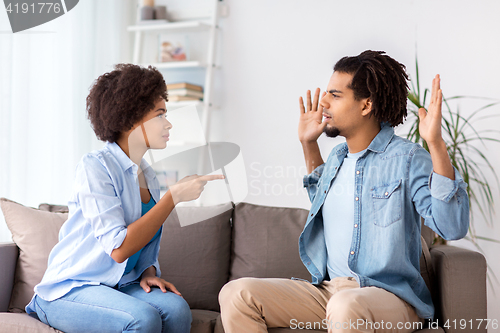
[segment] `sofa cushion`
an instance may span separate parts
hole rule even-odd
[[[0,333],[62,333],[62,332],[47,325],[38,320],[33,318],[26,314],[16,313],[0,313]],[[216,319],[221,315],[217,312],[204,310],[192,310],[192,317],[193,319],[190,333],[212,333],[215,325]]]
[[[192,309],[201,309],[219,311],[218,294],[223,285],[228,281],[230,257],[231,231],[230,219],[233,209],[232,203],[209,207],[176,207],[165,222],[160,246],[159,261],[163,279],[174,284],[176,288],[180,291]],[[204,221],[192,224],[190,222],[190,216],[194,219],[198,219],[200,214],[204,216],[213,216]],[[183,221],[181,228],[178,216],[182,216]],[[214,210],[218,212],[214,217]]]
[[[52,204],[42,203],[41,205],[40,203],[38,209],[44,211],[54,212],[61,213],[68,213],[69,211],[68,206],[62,205],[56,205]]]
[[[0,243],[0,288],[0,312],[7,312],[8,310],[14,284],[15,271],[19,254],[19,250],[16,244],[12,243]]]
[[[298,239],[307,219],[308,211],[304,209],[271,207],[244,203],[240,203],[235,206],[233,221],[232,250],[230,280],[245,277],[276,278],[286,278],[295,277],[310,280],[310,275],[300,259],[298,249]]]
[[[0,313],[0,333],[63,333],[59,330],[57,330],[43,323],[37,319],[31,317],[25,313]]]
[[[192,315],[192,321],[190,333],[213,333],[215,323],[220,314],[214,311],[203,310],[191,309]]]
[[[32,288],[41,281],[47,267],[48,257],[51,250],[58,241],[58,237],[59,229],[68,217],[68,213],[54,213],[40,210],[22,205],[13,201],[4,198],[0,198],[0,203],[5,219],[7,225],[12,234],[13,241],[20,248],[19,258],[17,262],[14,285],[9,307],[9,311],[16,312],[23,312],[25,307],[31,299],[34,292]]]
[[[268,331],[270,333],[291,333],[299,331],[299,332],[318,333],[323,333],[328,331],[326,330],[321,330],[307,329],[287,328],[272,328],[268,329]]]
[[[307,329],[291,328],[286,327],[284,328],[268,328],[268,332],[271,333],[288,333],[297,332],[320,333],[326,332],[326,330],[311,330]],[[213,333],[225,333],[222,323],[220,315],[219,315],[216,320],[214,329]]]

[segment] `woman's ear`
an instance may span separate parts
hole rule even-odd
[[[372,102],[370,98],[369,97],[366,99],[365,100],[362,111],[362,116],[366,116],[369,115],[372,109]]]

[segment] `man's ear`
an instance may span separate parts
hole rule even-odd
[[[370,98],[367,98],[364,103],[362,111],[362,116],[366,116],[369,115],[372,110],[372,102]]]

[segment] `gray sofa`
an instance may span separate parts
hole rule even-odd
[[[193,314],[192,333],[223,332],[219,313],[218,292],[227,281],[243,277],[271,277],[286,278],[295,277],[310,280],[310,276],[298,257],[298,237],[304,225],[308,211],[303,209],[271,207],[242,203],[235,205],[231,203],[225,206],[188,208],[179,206],[165,222],[160,252],[160,264],[163,278],[176,286],[190,305]],[[67,217],[66,207],[43,204],[38,209],[26,207],[2,197],[0,201],[8,225],[12,232],[15,243],[0,244],[0,264],[3,268],[0,272],[0,332],[59,332],[22,312],[23,306],[32,296],[32,284],[40,280],[46,265],[48,253],[57,240],[58,229]],[[486,313],[486,263],[484,257],[479,253],[451,246],[440,245],[430,248],[430,256],[421,256],[421,272],[432,292],[437,311],[436,316],[441,326],[449,320],[450,328],[425,329],[418,332],[464,332],[459,325],[453,328],[453,321],[487,318]],[[212,216],[202,222],[180,227],[179,218],[199,218],[201,211],[201,216]],[[34,260],[40,267],[36,273],[29,273],[29,260]],[[288,328],[273,328],[268,332],[279,333],[298,331]],[[428,240],[432,237],[430,229],[424,228],[422,233]],[[484,326],[465,331],[487,332]],[[28,230],[32,232],[32,240],[27,239],[24,235]],[[40,250],[32,248],[35,242],[40,242]],[[29,259],[29,252],[35,252],[38,257]],[[59,222],[45,222],[57,216]],[[310,330],[301,330],[305,332],[321,332]]]

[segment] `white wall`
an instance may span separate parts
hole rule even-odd
[[[68,13],[43,25],[16,34],[12,34],[6,11],[1,7],[0,12],[0,197],[5,197],[27,206],[36,207],[43,202],[67,204],[71,192],[75,168],[82,155],[102,145],[95,137],[85,113],[85,99],[92,82],[101,74],[112,69],[113,64],[131,60],[130,34],[125,28],[133,17],[133,1],[114,0],[104,1],[82,1]],[[5,224],[3,214],[0,214],[0,242],[9,241],[11,237]]]
[[[298,98],[305,95],[306,89],[325,88],[336,61],[346,55],[356,55],[367,49],[383,50],[399,61],[407,65],[408,73],[414,75],[415,47],[417,43],[422,85],[429,87],[435,73],[441,74],[444,96],[464,94],[500,98],[500,64],[497,59],[500,52],[500,22],[497,17],[500,10],[500,2],[494,0],[475,2],[460,0],[327,1],[315,0],[304,1],[264,0],[242,1],[226,0],[230,15],[221,21],[220,52],[218,57],[221,68],[216,74],[214,103],[221,108],[213,112],[211,133],[214,141],[223,140],[236,143],[241,147],[247,170],[249,193],[245,201],[263,205],[310,208],[306,192],[302,188],[302,177],[305,171],[301,146],[297,139],[298,109]],[[34,206],[43,201],[61,203],[67,200],[72,180],[67,178],[68,190],[63,196],[20,196],[12,199]],[[481,241],[492,270],[500,277],[500,261],[495,257],[500,245]],[[489,228],[478,215],[475,223],[478,233],[500,240],[500,225]],[[500,298],[488,290],[488,314],[490,319],[500,319]],[[200,13],[206,13],[212,0],[190,0],[181,2]],[[488,144],[484,149],[500,174],[500,157],[495,153],[500,145]],[[329,151],[343,139],[329,139],[321,136],[320,145],[325,160]],[[112,52],[106,49],[106,38],[124,38],[111,36],[103,29],[94,52]],[[178,1],[157,0],[157,4],[166,4],[169,10],[185,11]],[[460,104],[465,115],[482,103],[477,102]],[[494,121],[480,124],[480,128],[499,128],[499,118]],[[94,68],[92,78],[108,69],[104,63],[98,69]],[[113,58],[122,61],[130,60],[130,54],[125,52]],[[499,189],[495,185],[496,211],[500,210]],[[36,184],[26,183],[24,191],[29,192],[37,189]],[[460,240],[456,245],[470,247],[469,243]],[[106,12],[98,10],[97,14],[107,16]],[[80,2],[74,11],[84,4],[87,0]],[[92,138],[92,150],[97,144]],[[53,22],[63,22],[64,17]],[[89,147],[87,142],[79,147]],[[88,88],[90,81],[82,85]],[[83,103],[80,111],[85,112]]]
[[[500,99],[500,61],[500,21],[497,16],[500,11],[500,2],[491,0],[475,2],[450,0],[434,1],[322,1],[318,0],[304,1],[226,1],[230,8],[230,16],[222,21],[222,48],[220,78],[221,89],[219,98],[223,110],[214,112],[212,133],[241,147],[247,170],[249,191],[246,201],[262,205],[310,208],[310,204],[301,184],[305,168],[301,146],[297,139],[298,112],[298,98],[305,95],[306,89],[325,88],[336,61],[346,55],[356,55],[367,49],[382,50],[407,66],[408,73],[414,77],[416,44],[418,48],[421,85],[430,88],[432,79],[438,72],[441,76],[441,86],[445,96],[458,95],[485,96]],[[481,241],[492,270],[500,279],[500,262],[496,254],[500,249],[500,244]],[[497,297],[488,289],[488,314],[490,319],[500,319],[500,285],[496,285]],[[478,234],[500,240],[500,223],[489,229],[479,215],[475,222]],[[500,144],[486,144],[487,148],[481,148],[489,157],[500,175],[500,157],[496,153]],[[325,160],[332,147],[344,140],[321,136],[320,147]],[[468,103],[461,103],[461,110],[467,115],[484,104],[481,100]],[[477,123],[478,128],[499,129],[500,118],[494,118],[492,122]],[[495,210],[500,211],[499,187],[493,186],[496,201]],[[459,241],[458,246],[471,247],[468,241]],[[488,113],[500,113],[500,106]],[[404,133],[403,129],[396,129],[397,134]]]

